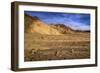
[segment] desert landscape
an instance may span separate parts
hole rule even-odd
[[[25,27],[23,28],[25,28],[24,35],[24,61],[41,61],[52,60],[56,60],[73,59],[83,59],[90,58],[90,31],[81,31],[75,30],[68,26],[66,26],[63,24],[48,24],[43,21],[37,17],[35,16],[31,16],[27,14],[24,14],[24,23]]]

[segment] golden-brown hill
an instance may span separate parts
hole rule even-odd
[[[25,32],[36,33],[43,34],[54,35],[58,35],[70,33],[76,32],[74,30],[69,27],[68,27],[63,24],[48,24],[39,19],[38,17],[34,16],[30,16],[26,14],[25,13],[25,18],[24,16],[25,22],[24,20],[25,26]]]
[[[53,28],[47,24],[45,23],[37,17],[35,16],[33,17],[26,14],[25,13],[25,18],[24,16],[25,22],[24,20],[25,26],[25,32],[36,33],[42,34],[55,35],[60,35],[61,34],[58,30]]]

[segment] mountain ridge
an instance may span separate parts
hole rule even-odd
[[[34,16],[30,16],[26,14],[25,13],[24,20],[25,18],[24,24],[25,22],[25,32],[37,33],[42,34],[55,35],[61,35],[61,33],[60,33],[55,29],[49,26],[37,17],[36,16],[32,17]]]
[[[63,24],[48,24],[44,22],[40,19],[38,18],[40,17],[35,16],[31,16],[27,14],[25,14],[24,17],[25,21],[24,22],[25,26],[24,29],[25,27],[25,32],[28,33],[35,33],[42,34],[55,35],[60,35],[70,33],[80,32],[82,31],[76,30],[75,30]],[[82,32],[84,32],[83,30]]]

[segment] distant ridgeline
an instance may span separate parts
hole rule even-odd
[[[73,29],[63,24],[47,24],[38,18],[39,17],[34,16],[30,16],[26,14],[24,14],[24,23],[25,27],[24,30],[25,28],[25,33],[36,33],[41,34],[54,35],[60,35],[69,33],[80,32],[85,32],[83,31],[77,30],[73,30]],[[88,32],[90,31],[85,31]]]

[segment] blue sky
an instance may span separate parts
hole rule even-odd
[[[63,24],[72,28],[76,30],[90,30],[90,14],[85,14],[73,13],[69,13],[55,12],[46,12],[32,11],[25,11],[25,13],[31,16],[36,16],[43,21],[48,24]]]

